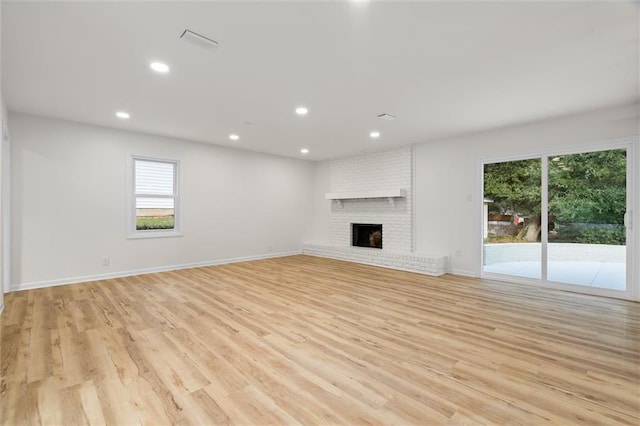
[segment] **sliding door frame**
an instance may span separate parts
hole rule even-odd
[[[486,164],[524,160],[541,159],[541,278],[539,279],[487,272],[484,271],[484,223],[480,223],[478,239],[480,243],[480,277],[494,280],[535,286],[623,299],[630,299],[639,298],[636,280],[638,279],[636,269],[640,270],[640,266],[635,266],[631,259],[640,258],[640,253],[637,253],[635,237],[638,233],[636,231],[637,215],[634,211],[634,206],[638,205],[636,194],[638,187],[635,177],[640,176],[637,156],[634,151],[638,143],[638,137],[632,137],[607,141],[599,143],[554,150],[548,150],[519,155],[495,157],[489,157],[481,159],[479,169],[480,173],[479,204],[478,213],[483,211],[484,189],[484,168]],[[547,280],[548,260],[548,184],[549,158],[555,156],[569,155],[600,151],[614,150],[617,149],[626,149],[626,210],[630,218],[630,225],[626,229],[626,287],[624,291],[551,281]],[[481,212],[477,217],[482,218]],[[629,224],[625,219],[625,225]]]

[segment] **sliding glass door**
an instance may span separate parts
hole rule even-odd
[[[483,273],[506,275],[550,283],[567,284],[593,288],[627,291],[627,230],[623,222],[629,203],[627,191],[627,148],[580,153],[552,155],[522,160],[486,163],[483,170],[484,200]]]
[[[548,157],[548,207],[549,215],[548,238],[548,266],[547,279],[551,281],[620,290],[626,290],[626,231],[624,220],[627,204],[626,178],[627,174],[627,166],[626,149],[612,150]]]
[[[538,279],[542,278],[541,215],[541,159],[527,159],[523,160],[484,164],[484,205],[485,213],[484,260],[484,271],[489,272]]]

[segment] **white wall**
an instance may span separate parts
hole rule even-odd
[[[9,251],[5,245],[5,238],[8,238],[10,229],[5,222],[8,217],[7,212],[9,208],[9,194],[7,174],[9,170],[9,140],[5,138],[8,134],[8,112],[2,95],[2,91],[0,86],[0,177],[0,312],[3,308],[4,304],[4,293],[10,285],[8,275],[9,269],[6,264],[7,259],[9,259]]]
[[[313,164],[305,161],[253,153],[209,145],[19,114],[10,113],[11,147],[12,284],[15,289],[55,283],[76,281],[111,274],[117,275],[149,269],[293,252],[300,252],[302,241],[310,236],[313,213]],[[127,161],[130,154],[179,160],[181,169],[182,227],[184,237],[152,239],[126,239]],[[111,267],[102,267],[102,257],[111,258]]]
[[[628,188],[635,192],[635,243],[640,246],[640,148],[637,137],[640,133],[638,105],[629,105],[490,131],[478,134],[415,145],[414,150],[415,251],[423,253],[448,253],[451,257],[451,270],[455,273],[480,277],[481,243],[483,229],[482,214],[481,165],[483,160],[538,153],[545,151],[594,147],[612,139],[636,136],[634,147],[635,188]],[[326,241],[330,239],[331,220],[321,199],[330,181],[329,162],[318,162],[315,171],[316,211],[320,206],[322,213],[316,215],[314,223],[314,236],[319,241]],[[640,300],[640,260],[630,259],[636,268],[635,281],[633,285],[634,297]]]
[[[12,283],[18,287],[90,277],[202,262],[266,255],[271,245],[274,253],[300,251],[301,241],[330,242],[331,204],[323,196],[331,191],[330,162],[311,163],[206,145],[13,113],[9,117],[12,140]],[[630,105],[414,146],[415,244],[417,252],[450,253],[452,271],[479,277],[482,227],[480,189],[481,161],[486,159],[600,145],[603,141],[639,134],[638,105]],[[129,154],[179,159],[182,166],[184,237],[154,240],[126,240],[126,163]],[[636,196],[635,241],[640,246],[640,196]],[[635,181],[640,182],[640,146],[634,145]],[[101,266],[103,256],[111,257],[111,267]],[[240,232],[241,223],[248,223],[249,231]],[[634,290],[639,298],[638,270]]]
[[[416,247],[417,251],[427,251],[438,248],[451,254],[451,267],[454,272],[476,276],[480,276],[482,222],[481,175],[481,162],[485,159],[531,154],[548,151],[588,147],[598,145],[607,140],[638,135],[638,105],[629,105],[584,114],[513,127],[431,143],[420,144],[415,147]],[[636,138],[634,153],[636,171],[640,166],[640,148]],[[639,287],[636,274],[635,289]],[[640,236],[636,228],[636,242]],[[458,249],[460,256],[455,255]]]
[[[5,272],[2,260],[3,258],[3,247],[2,241],[4,234],[2,224],[2,205],[5,200],[5,195],[3,189],[3,181],[2,176],[3,167],[2,154],[5,150],[4,149],[3,132],[7,122],[7,110],[4,101],[1,82],[2,82],[1,74],[2,64],[2,52],[1,45],[2,47],[1,37],[2,31],[1,27],[2,17],[2,1],[0,0],[0,118],[0,196],[0,311],[2,311],[4,304],[4,281],[2,278]]]
[[[325,198],[326,193],[331,192],[330,179],[330,161],[321,161],[314,163],[314,186],[313,190],[314,204],[313,232],[310,239],[315,243],[326,245],[330,243],[330,233],[329,226],[331,215],[331,211],[332,201]]]

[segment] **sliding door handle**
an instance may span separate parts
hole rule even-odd
[[[624,224],[628,229],[632,229],[632,211],[626,211],[624,215]]]

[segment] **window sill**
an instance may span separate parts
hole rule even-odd
[[[182,237],[183,235],[181,232],[173,230],[169,231],[138,231],[133,233],[129,233],[126,239],[138,239],[157,238],[161,238]]]

